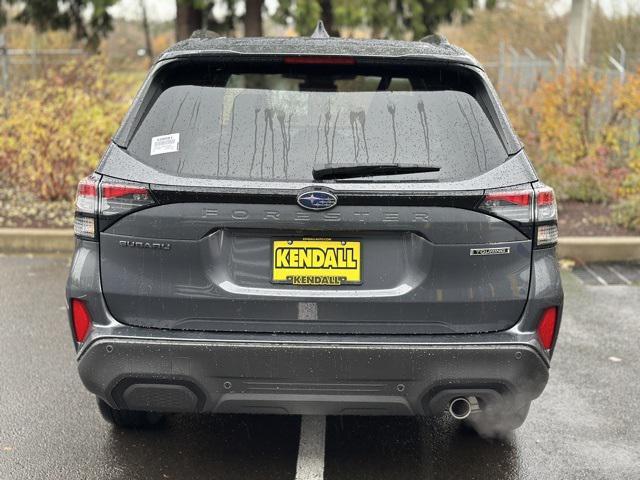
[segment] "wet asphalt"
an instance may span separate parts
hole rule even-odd
[[[0,256],[0,479],[295,479],[300,431],[300,417],[250,416],[173,416],[163,427],[148,431],[116,431],[100,418],[94,400],[84,389],[77,376],[64,307],[64,286],[69,260],[53,257]],[[533,403],[526,425],[503,440],[485,440],[444,417],[434,419],[357,417],[327,418],[323,478],[340,479],[533,478],[640,479],[640,417],[638,413],[640,348],[640,286],[593,286],[584,284],[570,272],[563,276],[566,295],[564,319],[549,383],[541,398]]]

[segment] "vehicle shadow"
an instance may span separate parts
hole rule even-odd
[[[328,419],[327,427],[325,477],[330,480],[341,479],[391,479],[395,480],[425,478],[433,479],[484,478],[510,479],[519,477],[518,449],[513,434],[501,440],[490,440],[481,438],[473,431],[448,418],[423,419],[412,417],[334,417]]]
[[[111,430],[108,446],[119,473],[116,478],[129,479],[248,479],[252,478],[273,479],[294,478],[299,437],[300,417],[295,416],[201,415],[202,416],[178,415],[170,417],[164,425],[150,430]]]

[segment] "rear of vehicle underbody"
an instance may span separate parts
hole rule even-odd
[[[262,66],[228,61],[191,63],[187,72],[174,62],[155,72],[129,118],[137,118],[136,127],[123,127],[96,172],[80,184],[76,225],[78,240],[67,291],[81,379],[110,408],[123,411],[318,414],[433,415],[447,409],[458,419],[484,412],[523,413],[544,388],[561,313],[562,293],[555,254],[556,226],[553,191],[539,182],[526,157],[505,132],[482,74],[460,66],[383,67],[355,59],[333,65],[287,61],[287,56]]]

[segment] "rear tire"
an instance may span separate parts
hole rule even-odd
[[[155,412],[150,412],[114,409],[101,399],[97,398],[98,407],[101,415],[106,421],[120,428],[129,429],[136,429],[150,428],[158,426],[165,420],[165,416]]]
[[[479,412],[472,413],[464,422],[481,436],[488,438],[502,438],[518,428],[524,423],[527,417],[531,403],[529,402],[520,408],[514,411],[507,411],[496,409],[483,410]]]

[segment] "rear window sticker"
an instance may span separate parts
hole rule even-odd
[[[151,148],[150,155],[154,155],[175,152],[179,151],[179,145],[180,133],[176,133],[172,134],[152,137],[151,142]]]

